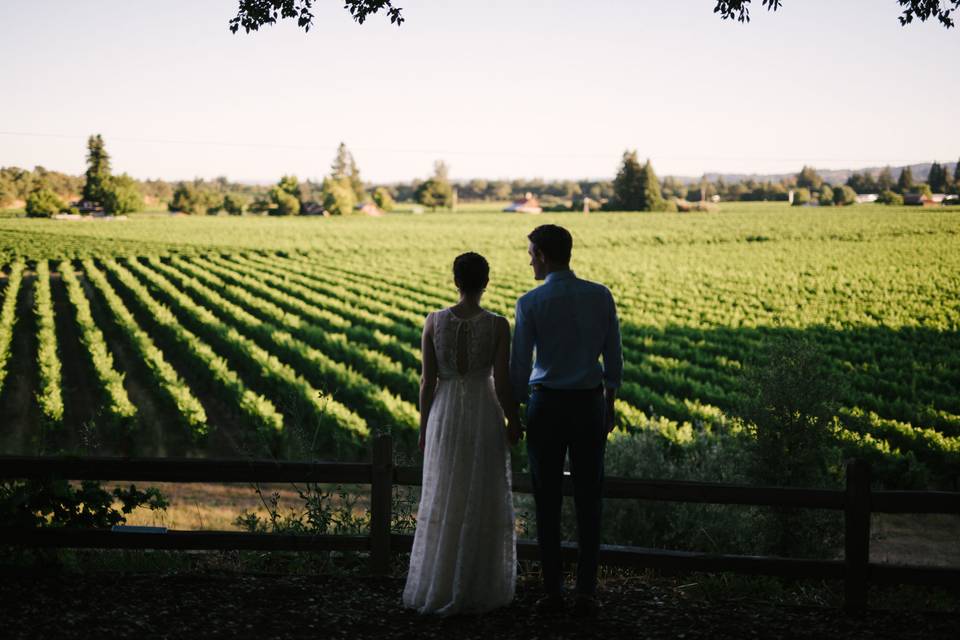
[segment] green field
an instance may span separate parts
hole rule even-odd
[[[510,318],[516,297],[534,286],[526,256],[526,234],[537,224],[556,221],[574,233],[573,267],[579,275],[611,286],[620,308],[626,363],[619,418],[625,428],[658,433],[679,447],[729,433],[740,368],[772,337],[798,334],[819,343],[848,383],[840,414],[845,449],[885,464],[888,483],[905,467],[921,463],[937,479],[957,472],[960,452],[960,210],[864,206],[802,210],[777,204],[728,204],[713,214],[556,214],[533,216],[493,213],[395,214],[381,218],[198,218],[145,215],[115,222],[0,219],[0,259],[6,274],[0,316],[0,399],[2,452],[79,451],[152,455],[262,455],[356,457],[370,432],[389,429],[408,442],[417,422],[420,324],[427,312],[456,301],[449,264],[457,253],[471,249],[487,255],[493,270],[484,303]]]

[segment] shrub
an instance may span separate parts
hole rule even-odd
[[[747,363],[741,378],[740,401],[737,410],[752,438],[748,448],[747,476],[752,483],[767,486],[820,487],[835,485],[839,476],[840,450],[838,444],[837,398],[842,396],[842,382],[830,365],[830,358],[814,343],[801,337],[787,336],[766,344],[753,361]],[[764,550],[787,556],[804,555],[824,549],[826,539],[836,532],[825,529],[827,521],[818,513],[805,512],[795,508],[773,508],[761,512]]]
[[[48,528],[61,527],[106,528],[125,522],[125,516],[138,507],[147,507],[153,510],[163,510],[169,505],[158,489],[152,487],[140,492],[133,484],[126,489],[118,487],[109,492],[96,481],[83,480],[78,488],[63,479],[40,479],[23,481],[8,481],[0,484],[0,525],[7,527]],[[119,511],[113,504],[118,500],[121,504]]]
[[[372,198],[375,204],[383,211],[388,212],[394,208],[395,204],[394,200],[389,190],[384,187],[377,187],[372,194]]]
[[[811,195],[809,189],[805,188],[797,188],[794,192],[793,206],[802,206],[808,204],[810,201]]]
[[[834,193],[832,189],[829,185],[823,184],[821,190],[819,194],[818,201],[821,206],[828,206],[833,204]]]
[[[58,213],[65,208],[64,202],[53,192],[46,188],[40,188],[31,192],[27,198],[25,208],[27,217],[50,217]]]
[[[144,205],[143,197],[135,181],[126,174],[116,176],[110,176],[105,179],[101,192],[102,203],[105,213],[116,215],[141,211]]]
[[[856,204],[857,192],[847,185],[844,185],[835,189],[833,195],[833,204],[840,206],[847,206]]]
[[[205,215],[216,212],[222,202],[221,196],[210,188],[201,180],[196,180],[192,183],[182,182],[178,184],[168,205],[169,211],[200,215]]]
[[[324,209],[332,215],[348,215],[354,212],[356,201],[354,191],[347,181],[335,180],[329,177],[324,179],[322,187],[323,203]]]
[[[229,193],[224,196],[222,207],[229,215],[243,215],[248,207],[249,199],[244,194]]]
[[[903,205],[903,197],[899,194],[896,193],[891,190],[884,190],[879,193],[876,202],[880,204],[895,205]]]
[[[269,197],[274,206],[267,211],[271,215],[299,215],[301,206],[299,200],[296,196],[279,186],[273,186],[269,192]]]

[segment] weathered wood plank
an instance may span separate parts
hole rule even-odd
[[[139,533],[115,532],[110,530],[57,528],[43,529],[0,528],[0,545],[36,547],[122,549],[217,550],[230,549],[276,551],[317,551],[322,550],[361,551],[370,550],[370,539],[366,536],[265,534],[225,531],[189,531],[171,530],[165,533]]]
[[[318,462],[292,462],[268,460],[158,458],[60,457],[44,456],[40,457],[0,456],[0,479],[35,478],[51,476],[75,480],[151,481],[165,482],[283,482],[350,483],[364,484],[371,482],[371,465],[362,463]]]

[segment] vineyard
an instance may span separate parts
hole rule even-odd
[[[942,478],[960,466],[960,211],[869,207],[820,211],[761,205],[730,205],[718,214],[604,214],[525,217],[490,213],[387,216],[379,219],[172,218],[160,216],[104,223],[0,219],[0,262],[5,263],[0,312],[0,441],[4,453],[61,451],[145,455],[253,455],[357,457],[371,432],[387,430],[412,443],[417,423],[420,328],[426,313],[456,301],[449,266],[457,252],[475,250],[487,255],[493,268],[484,304],[510,318],[516,297],[535,285],[527,265],[525,233],[546,220],[566,225],[575,237],[573,265],[578,275],[610,285],[619,304],[626,364],[618,418],[626,431],[656,432],[678,447],[738,429],[728,414],[737,402],[738,374],[750,357],[776,336],[802,336],[822,346],[846,381],[840,416],[844,449],[876,461],[891,483],[917,463]]]

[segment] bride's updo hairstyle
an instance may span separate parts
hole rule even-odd
[[[453,272],[456,285],[461,292],[466,295],[475,295],[481,293],[487,286],[489,279],[489,265],[486,259],[478,253],[468,252],[456,257],[453,264]]]

